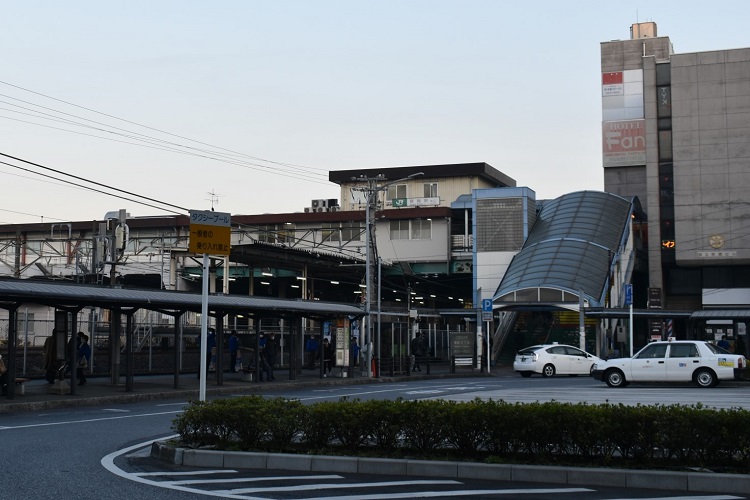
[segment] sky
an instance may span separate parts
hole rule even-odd
[[[536,192],[538,200],[581,190],[602,190],[601,143],[600,42],[628,38],[632,23],[655,21],[660,36],[670,36],[676,54],[750,47],[750,1],[665,1],[604,3],[592,1],[376,0],[241,0],[0,1],[5,15],[0,35],[0,149],[0,224],[100,220],[106,213],[123,209],[133,216],[184,214],[190,209],[246,214],[301,212],[313,199],[340,198],[340,188],[327,180],[330,170],[371,169],[401,166],[485,162]]]

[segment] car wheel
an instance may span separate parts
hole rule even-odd
[[[704,368],[697,371],[694,376],[694,380],[697,385],[704,388],[714,387],[718,382],[716,377],[712,370]]]
[[[608,386],[613,388],[624,387],[626,383],[624,375],[620,370],[614,369],[609,369],[605,374],[605,381]]]
[[[545,365],[542,371],[542,375],[545,377],[551,377],[555,375],[556,371],[554,365],[550,364],[546,364],[548,365]]]
[[[532,373],[527,371],[523,371],[525,372],[519,372],[522,377],[527,378],[531,377]]]

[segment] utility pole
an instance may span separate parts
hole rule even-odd
[[[366,359],[368,379],[373,377],[372,362],[373,347],[377,345],[379,353],[380,349],[380,325],[378,325],[378,338],[376,343],[373,336],[372,315],[372,296],[379,288],[374,286],[373,279],[375,272],[375,263],[380,261],[373,256],[377,253],[375,226],[375,217],[376,209],[379,203],[379,193],[392,185],[424,174],[420,172],[383,184],[378,184],[387,180],[382,173],[374,177],[367,177],[363,175],[359,177],[353,177],[352,181],[362,182],[366,183],[366,187],[358,188],[365,193],[366,209],[365,243],[366,247],[366,269],[365,288],[366,292],[365,311],[365,326],[367,345],[367,355]],[[378,305],[381,302],[378,296]]]

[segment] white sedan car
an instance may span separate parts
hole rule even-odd
[[[547,344],[527,347],[518,351],[512,367],[524,377],[529,377],[534,373],[538,373],[547,378],[557,374],[572,375],[589,375],[595,363],[602,363],[601,359],[573,346],[558,344]]]
[[[741,355],[732,354],[710,342],[702,341],[673,341],[659,341],[648,344],[631,358],[620,358],[612,359],[596,364],[592,373],[595,379],[606,382],[609,387],[622,387],[631,382],[694,382],[700,387],[712,387],[718,384],[720,380],[731,380],[740,378],[746,366],[746,359]]]

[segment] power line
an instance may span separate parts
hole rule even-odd
[[[14,168],[38,175],[44,177],[49,178],[95,192],[118,198],[160,210],[164,210],[179,215],[183,215],[190,210],[181,207],[119,189],[58,171],[38,164],[0,153],[0,155],[53,171],[64,175],[68,175],[74,178],[110,189],[165,205],[174,207],[182,210],[182,212],[178,212],[123,196],[110,193],[97,189],[72,182],[64,179],[60,179],[49,175],[6,162],[0,160],[0,164],[4,164]]]
[[[275,165],[289,167],[297,171],[305,171],[309,174],[310,167],[289,163],[281,162],[270,160],[214,145],[184,136],[122,118],[57,98],[0,80],[0,83],[23,91],[49,99],[90,112],[150,130],[152,130],[173,137],[186,140],[232,154]],[[11,99],[69,116],[107,126],[117,130],[126,130],[99,122],[60,111],[10,96],[4,94],[0,94]],[[184,147],[190,149],[194,148],[173,143],[169,143],[179,147]],[[160,139],[150,138],[161,142],[167,142]],[[143,134],[135,133],[143,137],[149,137]],[[220,154],[222,153],[211,152],[211,154]]]

